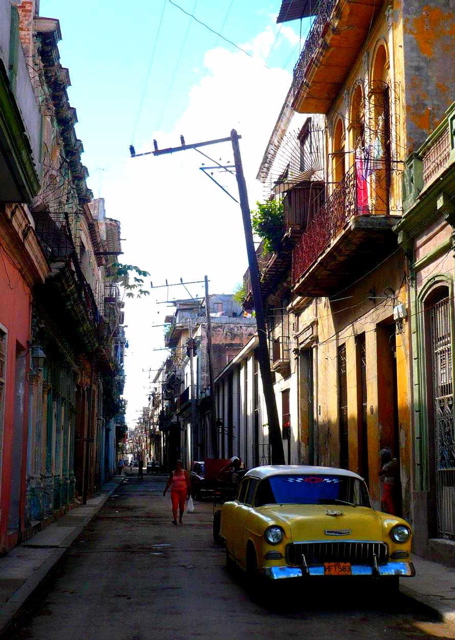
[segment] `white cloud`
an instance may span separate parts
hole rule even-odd
[[[213,163],[195,151],[186,151],[157,157],[149,156],[127,160],[121,174],[104,183],[109,216],[121,219],[124,252],[123,261],[149,271],[154,284],[178,282],[181,276],[184,280],[199,280],[209,275],[211,292],[230,293],[241,280],[247,264],[240,208],[199,169],[204,162],[207,167]],[[207,52],[204,59],[205,74],[190,91],[188,107],[171,132],[153,132],[146,150],[151,150],[154,137],[161,148],[180,145],[180,134],[184,135],[187,144],[229,136],[234,127],[243,138],[240,143],[251,208],[262,195],[262,187],[254,180],[261,159],[290,82],[290,75],[281,69],[267,69],[263,62],[273,44],[274,37],[272,29],[268,29],[251,43],[252,58],[239,51],[231,52],[220,47]],[[130,349],[126,360],[129,407],[128,419],[130,424],[139,416],[135,411],[145,404],[148,374],[141,371],[155,368],[164,358],[165,352],[152,352],[153,347],[162,347],[163,328],[151,330],[151,325],[163,322],[165,305],[155,305],[155,299],[165,299],[166,289],[152,291],[150,298],[126,302],[126,320]],[[221,164],[233,163],[230,142],[199,149]],[[214,177],[237,198],[236,178],[214,171]],[[182,288],[168,289],[171,297],[187,297],[187,292]],[[189,291],[202,294],[202,287],[192,286]]]

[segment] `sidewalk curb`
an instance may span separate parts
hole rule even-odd
[[[440,619],[440,621],[450,625],[455,625],[455,613],[453,605],[445,605],[439,601],[435,601],[432,596],[422,594],[411,587],[401,584],[400,585],[400,592],[405,596],[423,605],[437,615]]]
[[[112,495],[124,481],[123,475],[120,480],[115,478],[109,482],[105,483],[108,487],[106,491],[102,491],[101,499],[98,504],[92,506],[93,511],[87,515],[81,523],[74,526],[74,528],[55,549],[52,553],[14,593],[0,608],[0,638],[3,638],[10,627],[23,608],[38,588],[48,576],[70,547],[81,534],[88,525],[97,515]],[[30,540],[28,540],[18,547],[25,546],[29,546]],[[81,506],[87,505],[79,505],[73,508],[73,512]]]

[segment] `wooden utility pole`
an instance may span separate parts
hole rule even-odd
[[[214,383],[213,360],[212,355],[212,334],[210,310],[210,303],[208,283],[208,277],[204,276],[205,286],[205,301],[206,309],[207,331],[207,350],[209,374],[210,394],[210,428],[212,451],[214,459],[219,457],[218,437],[216,422],[217,418],[216,413],[215,390]]]
[[[259,344],[258,351],[258,358],[267,412],[269,435],[272,451],[272,464],[285,464],[284,451],[273,384],[267,340],[267,332],[257,259],[253,237],[247,191],[243,170],[237,132],[233,128],[231,135],[236,173],[245,237],[256,318]]]
[[[187,145],[182,137],[182,146],[178,147],[159,149],[155,143],[155,150],[140,154],[136,154],[134,148],[130,148],[131,156],[136,157],[143,155],[162,155],[230,141],[233,149],[235,164],[235,170],[239,193],[251,281],[254,304],[256,315],[259,344],[258,351],[259,364],[266,406],[269,432],[269,439],[272,449],[272,464],[285,464],[284,451],[272,378],[267,340],[267,333],[260,282],[259,272],[253,238],[247,192],[240,152],[239,141],[242,137],[233,129],[229,138],[205,141]],[[216,411],[212,404],[211,417],[212,447],[216,444],[216,453],[218,443],[215,420]],[[211,403],[214,398],[213,380],[211,380]],[[214,441],[212,435],[216,436]]]

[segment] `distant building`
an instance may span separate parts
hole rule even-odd
[[[158,380],[161,384],[160,428],[163,434],[164,463],[168,466],[180,456],[188,465],[190,461],[214,456],[221,442],[221,427],[216,422],[218,415],[212,418],[210,394],[214,392],[210,387],[209,355],[208,344],[209,339],[205,300],[177,300],[175,314],[165,319],[170,323],[164,343],[173,351],[162,367]],[[256,332],[256,323],[253,317],[244,317],[242,307],[233,301],[233,295],[210,295],[211,344],[211,358],[214,378],[244,346]]]

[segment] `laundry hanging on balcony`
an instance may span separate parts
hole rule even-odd
[[[368,191],[368,179],[369,163],[366,156],[366,150],[361,148],[357,148],[355,155],[356,188],[357,211],[357,215],[367,215],[370,213]]]

